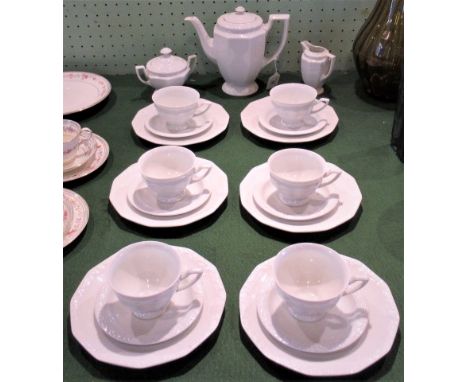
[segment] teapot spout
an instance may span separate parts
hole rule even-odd
[[[184,20],[191,23],[195,29],[199,38],[202,48],[207,57],[214,63],[216,63],[216,59],[214,55],[213,38],[209,37],[209,36],[204,27],[202,23],[197,17],[193,16],[187,16]]]

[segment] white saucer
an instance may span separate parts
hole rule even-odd
[[[303,221],[296,221],[280,219],[264,212],[255,202],[253,196],[255,192],[261,184],[265,184],[269,179],[269,172],[267,163],[254,167],[245,177],[240,184],[240,197],[242,206],[256,219],[265,225],[285,231],[295,233],[304,233],[319,232],[329,230],[338,226],[353,218],[358,210],[362,200],[362,195],[355,179],[343,170],[332,164],[328,164],[331,170],[342,170],[341,174],[333,183],[319,189],[326,195],[335,193],[338,194],[341,204],[333,213],[309,220]]]
[[[185,268],[201,268],[204,272],[200,281],[203,291],[204,298],[203,307],[199,318],[190,328],[174,338],[156,345],[142,345],[138,346],[125,344],[114,340],[105,334],[96,323],[94,316],[94,306],[96,298],[102,287],[107,284],[107,275],[113,256],[108,258],[93,268],[87,273],[75,292],[70,302],[70,312],[71,330],[74,337],[93,357],[102,362],[125,367],[139,369],[160,365],[186,356],[206,340],[215,330],[218,326],[225,306],[226,294],[221,278],[215,266],[192,250],[185,248],[175,247]]]
[[[228,126],[229,120],[229,115],[223,107],[216,103],[201,99],[202,102],[210,102],[211,105],[206,112],[196,117],[198,123],[210,121],[214,122],[211,127],[200,134],[184,138],[168,138],[156,135],[145,128],[145,123],[158,113],[153,103],[138,111],[132,121],[132,126],[135,133],[138,137],[155,144],[162,145],[169,145],[186,146],[207,141],[215,137],[225,131]]]
[[[158,228],[183,226],[192,223],[210,215],[217,210],[226,198],[228,194],[228,182],[226,174],[213,162],[200,158],[196,158],[195,166],[211,166],[212,168],[208,175],[204,179],[196,183],[201,190],[206,189],[210,191],[211,195],[207,202],[199,208],[187,213],[174,216],[152,216],[141,212],[132,207],[128,200],[128,188],[132,185],[143,180],[137,164],[133,164],[116,177],[112,184],[109,197],[110,202],[120,216],[137,224],[149,227]]]
[[[77,238],[87,225],[89,218],[89,208],[85,200],[81,196],[76,193],[72,191],[67,189],[63,189],[63,198],[65,202],[73,211],[70,224],[70,228],[63,235],[63,248],[69,244]]]
[[[101,102],[110,94],[111,88],[110,82],[105,78],[95,73],[83,72],[63,72],[63,115],[66,115],[85,110]]]
[[[107,142],[103,138],[98,135],[93,133],[93,138],[96,144],[96,148],[93,156],[90,157],[87,162],[78,168],[74,170],[68,171],[63,173],[63,182],[67,182],[84,177],[95,171],[103,165],[107,159],[109,155],[109,146]]]
[[[287,136],[302,136],[311,134],[315,134],[323,129],[328,125],[328,121],[324,119],[318,120],[315,116],[311,116],[304,120],[304,125],[296,129],[289,129],[284,126],[281,121],[280,117],[273,108],[266,108],[258,117],[259,124],[265,129],[275,134]]]
[[[200,122],[198,117],[193,118],[190,122],[185,129],[179,132],[173,132],[168,129],[166,124],[157,113],[146,121],[144,125],[147,130],[156,135],[160,137],[171,139],[179,139],[192,137],[202,133],[209,129],[213,125],[213,121],[204,121]]]
[[[338,123],[338,117],[333,108],[329,105],[318,111],[312,114],[317,121],[324,119],[329,123],[324,128],[319,131],[305,135],[295,136],[286,136],[283,134],[280,135],[269,131],[262,127],[259,123],[258,116],[268,112],[268,111],[274,109],[269,96],[260,99],[252,102],[245,107],[241,113],[241,119],[243,127],[254,135],[256,136],[270,141],[282,143],[300,143],[311,142],[322,138],[332,133],[335,129]]]
[[[176,293],[165,312],[160,316],[154,319],[140,319],[135,317],[129,308],[120,303],[116,295],[108,285],[103,286],[101,291],[96,298],[95,309],[95,317],[96,321],[100,327],[107,335],[116,340],[125,343],[133,345],[151,345],[161,343],[169,340],[177,336],[189,328],[195,321],[201,313],[203,302],[203,289],[198,281],[191,287]]]
[[[258,184],[253,193],[253,198],[256,204],[265,212],[275,217],[286,220],[293,221],[306,221],[316,219],[326,215],[333,211],[339,206],[340,202],[339,195],[335,193],[330,193],[328,188],[319,188],[315,194],[311,195],[307,203],[303,205],[294,207],[285,205],[279,198],[277,190],[272,183],[270,179],[266,181]]]
[[[84,137],[80,137],[80,142],[76,153],[73,159],[69,162],[63,164],[63,171],[64,173],[75,170],[82,166],[93,156],[96,151],[96,142],[93,135],[90,139],[85,139]]]
[[[390,290],[386,283],[362,263],[357,260],[343,256],[352,274],[356,276],[366,276],[370,279],[366,286],[354,294],[361,297],[366,306],[369,324],[364,334],[353,344],[337,352],[325,354],[314,354],[292,349],[275,340],[262,326],[257,315],[257,306],[265,284],[271,283],[273,264],[272,259],[267,260],[256,267],[252,272],[241,289],[239,299],[240,318],[242,327],[254,344],[263,355],[272,361],[287,368],[308,376],[342,376],[358,373],[376,362],[391,350],[399,325],[399,314],[394,300]]]
[[[167,217],[181,215],[194,211],[206,203],[212,194],[208,189],[204,189],[200,187],[200,184],[194,183],[187,188],[183,199],[175,203],[166,205],[162,205],[158,202],[156,194],[148,188],[144,180],[139,180],[128,188],[128,200],[133,207],[144,213],[155,216]]]
[[[320,354],[336,352],[354,344],[364,333],[368,324],[368,315],[364,301],[359,295],[350,295],[342,297],[336,306],[327,313],[324,318],[317,322],[302,322],[294,318],[289,312],[285,302],[277,292],[274,280],[270,278],[270,284],[266,283],[258,301],[257,310],[260,321],[269,334],[282,344],[290,348],[304,352]]]

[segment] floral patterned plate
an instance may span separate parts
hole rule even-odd
[[[97,104],[102,101],[110,94],[111,88],[110,82],[105,78],[97,74],[85,72],[63,72],[63,115],[66,115],[82,111],[96,105]]]
[[[96,144],[96,149],[94,154],[87,162],[76,169],[63,174],[63,182],[66,182],[81,178],[86,176],[93,172],[103,165],[107,159],[109,155],[109,146],[107,142],[101,137],[96,134],[92,134]]]
[[[71,218],[71,222],[67,223],[68,229],[64,230],[63,237],[63,248],[69,244],[77,238],[86,226],[89,219],[89,208],[85,200],[81,196],[76,193],[72,191],[67,189],[63,189],[63,196],[64,204],[68,205],[72,209]],[[65,210],[64,211],[64,225],[66,221]]]

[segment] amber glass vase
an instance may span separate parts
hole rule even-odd
[[[353,55],[356,67],[365,89],[367,93],[376,98],[384,100],[393,101],[397,100],[400,77],[400,68],[403,62],[404,21],[403,12],[404,4],[404,0],[377,0],[373,10],[368,18],[360,30],[353,44]]]

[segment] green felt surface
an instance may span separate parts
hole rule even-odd
[[[63,309],[64,329],[64,380],[69,381],[110,380],[145,380],[178,379],[192,381],[217,381],[310,380],[268,360],[258,351],[240,326],[238,303],[239,292],[245,280],[257,264],[271,257],[288,244],[304,241],[323,243],[340,252],[363,261],[386,281],[391,289],[401,315],[400,327],[393,347],[388,356],[358,375],[335,380],[376,380],[403,381],[403,164],[399,161],[389,145],[394,111],[393,105],[377,103],[361,93],[354,73],[337,73],[329,83],[328,96],[340,119],[336,134],[317,142],[299,145],[316,151],[355,177],[363,194],[362,207],[354,219],[330,232],[300,235],[288,234],[263,226],[242,209],[239,198],[239,183],[251,168],[266,161],[270,153],[285,146],[257,139],[243,129],[240,120],[240,111],[251,101],[267,95],[264,89],[254,96],[238,99],[223,94],[220,89],[221,81],[204,78],[195,79],[195,84],[202,97],[222,104],[231,116],[227,133],[209,142],[191,147],[198,156],[214,161],[229,177],[229,197],[217,212],[202,221],[183,228],[167,229],[150,229],[139,226],[120,218],[108,201],[112,180],[152,145],[137,138],[131,128],[131,121],[137,111],[151,102],[151,90],[143,86],[133,75],[108,77],[113,87],[109,99],[91,110],[71,117],[89,127],[108,141],[111,153],[107,162],[100,170],[84,179],[63,185],[84,196],[90,207],[90,220],[84,233],[64,251]],[[169,364],[141,371],[129,370],[104,364],[94,360],[71,335],[68,302],[87,271],[125,245],[147,239],[160,240],[167,243],[191,248],[209,260],[218,268],[227,292],[225,311],[218,330],[201,346],[187,357]],[[300,80],[296,75],[282,75],[282,82]]]

